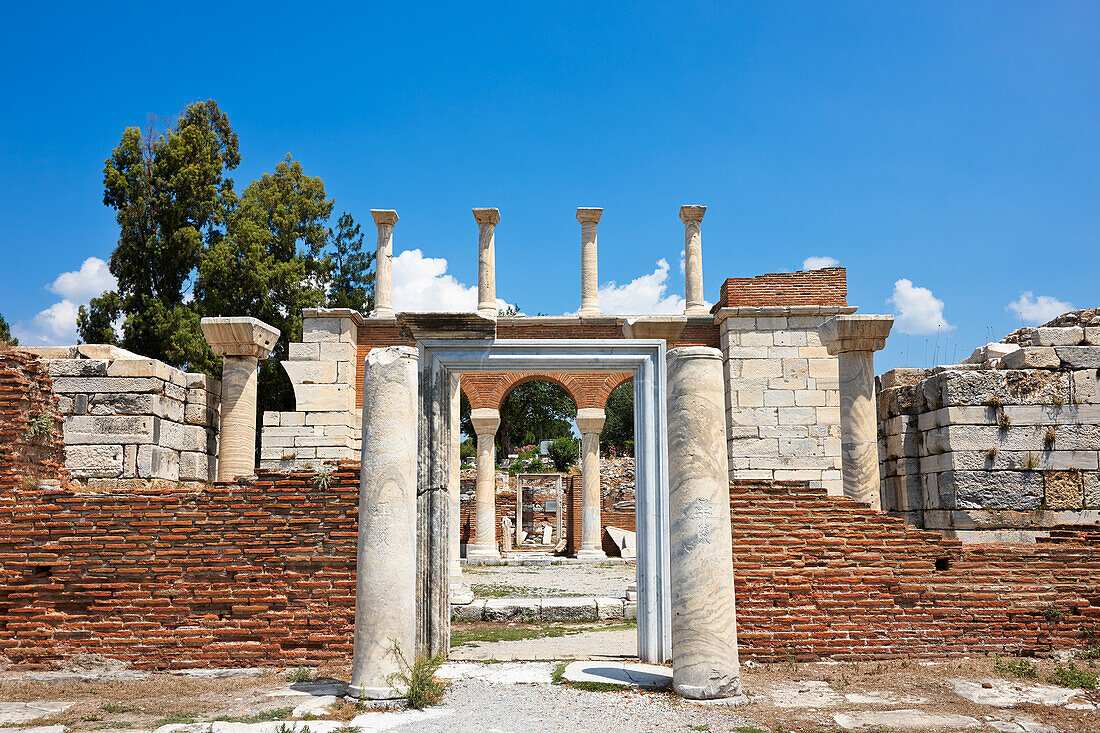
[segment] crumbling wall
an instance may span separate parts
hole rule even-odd
[[[1097,378],[1100,373],[1100,322],[1095,326],[1044,327],[1017,331],[1002,344],[988,344],[962,364],[930,370],[894,369],[877,378],[883,508],[915,524],[969,541],[1031,541],[1059,525],[1100,523],[1100,397]]]
[[[99,486],[110,482],[158,479],[173,481],[211,481],[216,475],[217,437],[220,400],[220,382],[203,374],[184,372],[159,361],[138,356],[116,347],[99,345],[30,348],[41,361],[52,382],[52,391],[58,395],[58,410],[63,419],[63,434],[66,447],[66,465],[72,477]]]
[[[57,399],[53,393],[51,382],[44,366],[34,355],[18,350],[0,349],[0,490],[17,486],[21,483],[45,480],[55,481],[64,477],[65,449],[62,439],[61,422]]]

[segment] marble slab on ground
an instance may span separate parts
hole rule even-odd
[[[834,719],[838,726],[847,730],[855,730],[878,727],[878,730],[913,729],[930,729],[934,730],[955,729],[972,729],[984,727],[977,719],[962,715],[935,713],[914,709],[885,711],[881,710],[862,711],[836,714]]]
[[[449,656],[451,660],[462,661],[487,660],[512,661],[534,661],[560,659],[612,659],[620,661],[637,658],[637,629],[628,628],[603,631],[589,631],[557,637],[493,642],[475,642],[476,646],[464,645],[451,649]]]
[[[1094,705],[1082,697],[1084,691],[1077,689],[1060,687],[1036,683],[1028,684],[993,678],[977,680],[952,679],[955,693],[974,703],[999,707],[1010,707],[1024,703],[1028,703],[1054,707],[1066,706],[1072,709],[1085,710],[1095,709]]]
[[[290,717],[297,719],[310,715],[320,717],[330,713],[328,708],[342,698],[332,695],[325,695],[321,696],[313,696],[296,706],[292,712]]]
[[[328,681],[324,682],[296,682],[279,689],[266,692],[266,697],[324,696],[332,695],[340,697],[346,694],[346,684],[336,681]]]
[[[370,712],[359,715],[349,721],[303,721],[252,723],[236,723],[222,722],[166,725],[156,729],[153,733],[329,733],[350,727],[357,728],[357,733],[377,733],[409,725],[408,730],[417,730],[417,725],[455,715],[453,710],[435,708],[422,710],[407,710],[396,712]]]
[[[670,668],[652,664],[600,661],[575,661],[564,668],[563,678],[571,682],[585,682],[631,686],[655,689],[670,688],[672,683],[672,672]]]
[[[487,664],[475,662],[451,662],[442,666],[435,675],[440,678],[447,680],[473,679],[489,683],[504,684],[550,684],[552,680],[553,664],[549,662],[508,662],[496,664]]]
[[[16,725],[63,712],[75,703],[69,702],[0,702],[0,725],[5,727]]]
[[[170,670],[169,673],[173,675],[203,679],[220,678],[226,678],[246,676],[259,676],[272,670],[260,668],[190,668],[186,669]]]

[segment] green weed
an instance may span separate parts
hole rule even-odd
[[[1096,689],[1100,680],[1097,673],[1078,668],[1072,660],[1065,668],[1060,664],[1056,665],[1053,673],[1048,681],[1056,685],[1069,688]]]
[[[397,672],[387,676],[387,682],[396,689],[395,681],[406,689],[405,698],[408,708],[421,709],[441,702],[447,685],[433,676],[446,660],[442,656],[430,657],[418,656],[410,666],[396,641],[394,641],[393,650],[400,663],[401,669]]]
[[[996,658],[994,662],[994,668],[996,672],[1011,674],[1017,677],[1022,678],[1037,679],[1039,674],[1038,669],[1033,663],[1025,659],[1006,659]]]

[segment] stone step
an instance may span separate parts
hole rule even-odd
[[[514,597],[506,598],[475,599],[471,604],[452,604],[452,619],[458,621],[487,621],[500,622],[523,621],[555,621],[560,622],[611,621],[637,618],[637,602],[621,598],[601,597]]]

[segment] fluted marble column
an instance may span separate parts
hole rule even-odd
[[[223,357],[217,476],[218,481],[231,481],[240,476],[252,475],[255,470],[257,375],[258,360],[269,356],[280,334],[278,329],[251,317],[218,317],[201,319],[200,326],[206,339],[214,353]]]
[[[478,308],[478,313],[483,316],[496,319],[497,309],[495,286],[495,226],[499,223],[500,215],[498,208],[473,208],[473,214],[479,226]]]
[[[597,244],[597,226],[602,214],[602,208],[582,207],[577,209],[576,218],[581,224],[581,304],[578,316],[597,315],[601,313],[598,300],[598,267]]]
[[[374,318],[388,318],[393,317],[392,291],[393,287],[392,276],[392,231],[399,218],[395,210],[375,210],[371,209],[371,213],[378,230],[375,266],[375,306],[371,314]]]
[[[707,207],[700,205],[683,205],[680,209],[680,217],[685,226],[685,315],[704,314],[708,312],[704,298],[702,268],[701,239],[701,223]]]
[[[491,408],[480,408],[471,410],[471,419],[477,438],[477,464],[475,506],[476,519],[474,544],[467,547],[467,559],[494,560],[500,558],[496,537],[495,474],[495,437],[500,421],[499,411]]]
[[[577,411],[576,423],[581,435],[582,509],[581,546],[577,553],[578,559],[601,559],[607,557],[602,548],[601,511],[601,489],[599,439],[605,419],[605,411],[601,408],[582,408]]]
[[[461,497],[460,476],[461,466],[460,449],[461,439],[460,416],[460,379],[458,374],[451,374],[451,463],[449,492],[451,501],[449,526],[450,538],[449,567],[449,582],[451,602],[463,604],[473,602],[473,593],[464,583],[460,558],[461,510]]]
[[[395,645],[408,660],[416,654],[416,549],[418,421],[418,350],[408,347],[375,348],[367,355],[363,387],[363,417],[352,678],[349,693],[357,698],[384,699],[399,697],[405,692],[391,684],[391,675],[403,670]]]
[[[690,699],[723,700],[732,705],[744,701],[740,686],[735,609],[722,354],[711,347],[682,347],[667,352],[667,407],[668,429],[670,548],[673,672],[673,687],[678,694]]]
[[[877,410],[874,379],[873,352],[884,348],[886,339],[892,327],[893,317],[888,315],[835,315],[819,327],[818,333],[829,354],[838,356],[841,434],[841,463],[844,495],[855,500],[868,503],[875,509],[881,509],[880,474],[877,435]]]

